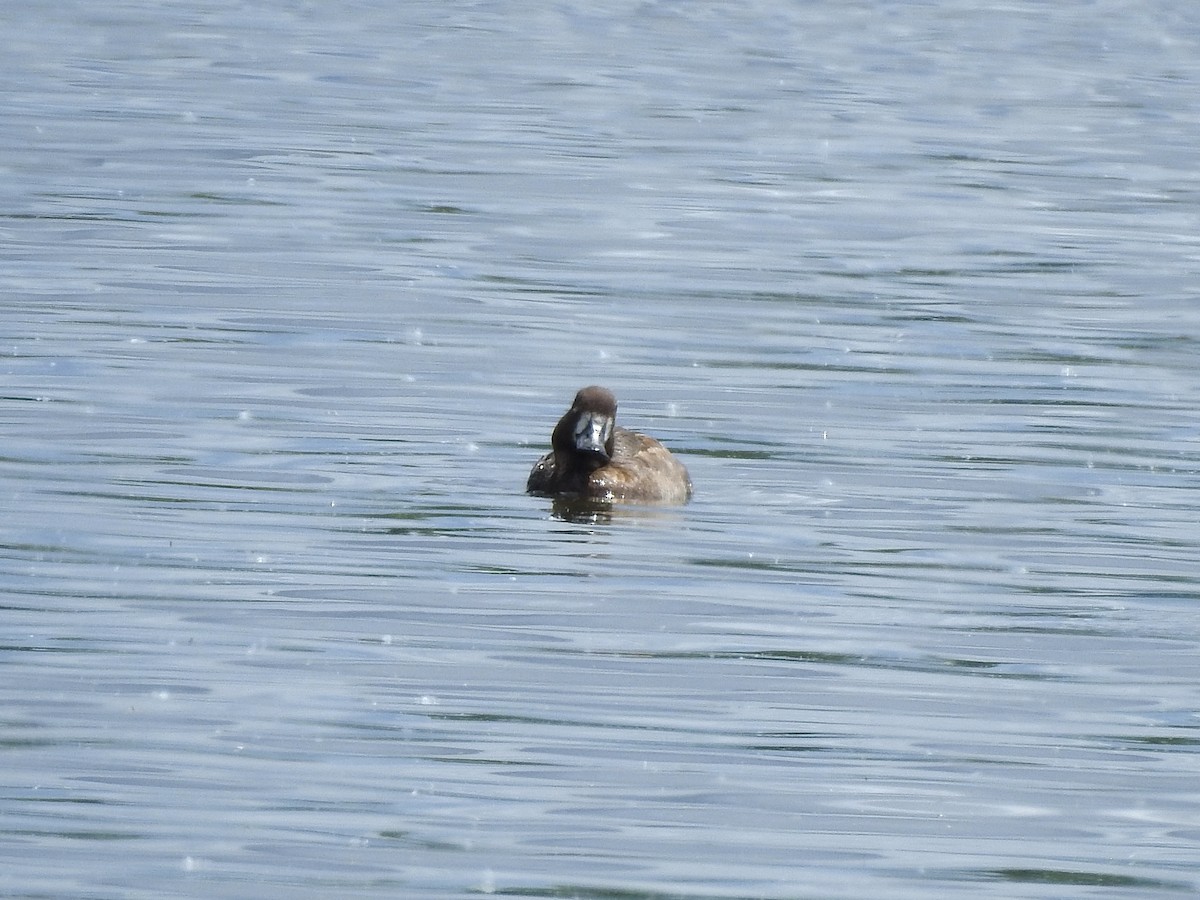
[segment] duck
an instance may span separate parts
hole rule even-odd
[[[534,465],[527,482],[526,493],[561,498],[578,498],[617,503],[684,504],[692,497],[693,487],[688,471],[663,444],[651,437],[616,425],[617,402],[614,394],[606,388],[593,384],[578,391],[571,406],[557,423],[551,437],[552,449]]]

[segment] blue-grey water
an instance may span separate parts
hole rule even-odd
[[[1194,897],[1200,877],[1200,5],[1174,2],[611,2],[37,2],[0,8],[0,896],[16,898],[667,898]],[[690,506],[571,517],[521,491],[575,389],[597,381],[619,394],[621,422],[661,437],[691,469],[697,494]]]

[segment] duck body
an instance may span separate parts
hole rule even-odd
[[[527,482],[526,492],[548,496],[568,496],[620,503],[682,504],[692,496],[692,484],[686,468],[658,441],[651,437],[615,425],[616,401],[611,391],[592,385],[579,391],[571,407],[557,424],[552,434],[552,449],[534,465]]]

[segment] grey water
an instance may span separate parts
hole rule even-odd
[[[0,8],[0,896],[16,898],[500,897],[661,898],[1194,897],[1200,880],[1200,6],[1167,2],[613,2],[36,2]],[[697,496],[680,508],[616,508],[574,517],[522,488],[575,390],[592,382],[616,391],[622,424],[659,436],[690,468]]]

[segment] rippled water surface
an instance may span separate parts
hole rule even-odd
[[[1,12],[0,426],[0,893],[7,897],[470,897],[681,898],[1192,897],[1200,888],[1200,10],[1180,3],[557,3],[9,3]],[[521,489],[573,392],[589,382],[614,389],[624,424],[656,434],[689,466],[698,492],[688,507],[567,513]]]

